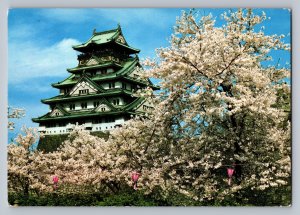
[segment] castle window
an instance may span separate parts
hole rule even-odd
[[[59,112],[56,112],[55,115],[58,116],[60,115]]]
[[[82,109],[86,109],[87,107],[87,102],[85,102],[81,103],[81,105]]]
[[[96,119],[92,122],[95,124],[98,124],[102,122],[102,120],[100,119]]]
[[[101,111],[104,112],[105,110],[105,108],[101,108]]]
[[[59,125],[59,127],[63,127],[67,124],[65,123],[64,123],[60,122]]]
[[[113,102],[114,105],[119,105],[120,101],[119,99],[114,99]]]
[[[70,104],[69,106],[70,110],[75,110],[75,104]]]
[[[52,127],[56,127],[56,123],[49,123],[45,125],[47,126],[45,127],[51,128]]]
[[[127,88],[126,83],[122,83],[122,89],[126,89]]]
[[[88,94],[89,93],[89,89],[85,89],[83,90],[79,90],[79,94]]]
[[[115,119],[113,118],[105,118],[105,121],[106,123],[115,122]]]
[[[95,76],[96,75],[96,71],[92,71],[91,73],[90,71],[90,76]]]
[[[109,83],[109,89],[114,88],[115,88],[115,83],[113,82],[111,83]]]
[[[144,105],[143,106],[143,110],[147,110],[152,108],[151,107]]]
[[[94,103],[94,107],[98,107],[99,105],[99,101],[95,102]]]

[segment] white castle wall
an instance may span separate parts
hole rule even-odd
[[[81,102],[75,102],[67,104],[64,105],[64,109],[67,111],[71,111],[69,105],[71,104],[75,104],[75,111],[78,110],[83,110],[80,104],[84,101],[79,101]],[[94,106],[94,102],[100,101],[100,99],[98,100],[89,100],[83,102],[88,102],[87,103],[87,108],[85,109],[84,110],[90,110],[95,108]],[[119,105],[125,105],[124,101],[122,97],[114,97],[107,100],[113,105],[113,100],[115,99],[119,99]],[[51,110],[50,111],[51,113]]]
[[[90,122],[87,122],[81,126],[86,126],[90,127],[91,125],[91,131],[108,131],[114,128],[115,128],[116,125],[122,125],[125,121],[126,120],[122,117],[120,117],[115,119],[115,122],[104,123],[100,123],[94,124]],[[61,127],[51,127],[47,128],[44,126],[40,126],[38,130],[46,135],[61,134],[66,134],[70,132],[71,131],[70,128],[72,128],[76,125],[75,124],[71,124],[69,123],[68,125]]]
[[[117,82],[113,82],[115,83],[115,87],[114,88],[122,88],[122,83],[118,81]],[[109,87],[109,83],[102,83],[101,86],[105,89],[110,89]],[[113,83],[112,81],[111,83]],[[111,90],[112,89],[113,89],[112,87]]]

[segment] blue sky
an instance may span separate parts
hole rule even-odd
[[[16,121],[16,129],[9,133],[9,139],[13,138],[19,131],[20,127],[25,124],[28,127],[36,127],[39,125],[32,122],[31,118],[40,116],[48,112],[48,106],[40,102],[41,99],[52,97],[58,94],[58,89],[51,87],[51,83],[57,82],[62,80],[68,76],[67,68],[75,67],[77,63],[77,53],[70,46],[85,42],[92,34],[94,28],[100,31],[116,28],[118,23],[121,25],[125,38],[130,45],[141,50],[139,57],[142,59],[146,57],[154,57],[156,48],[164,47],[168,46],[168,41],[173,31],[173,27],[176,21],[176,17],[180,16],[183,9],[147,9],[10,9],[8,19],[8,33],[9,51],[8,55],[9,59],[8,65],[9,69],[8,74],[8,102],[10,106],[26,108],[26,116]],[[290,11],[283,9],[263,9],[271,19],[264,23],[266,34],[284,34],[286,35],[290,33]],[[216,25],[220,26],[225,23],[221,20],[220,16],[226,9],[207,9],[201,9],[202,14],[212,13],[213,17],[217,19]],[[288,53],[278,52],[272,52],[275,65],[280,57],[280,64],[283,65],[291,60]],[[290,43],[290,35],[284,41]],[[255,9],[256,12],[261,13],[262,9]]]

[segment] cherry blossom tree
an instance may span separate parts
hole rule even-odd
[[[284,127],[280,126],[286,119],[286,114],[283,109],[276,107],[279,90],[290,92],[290,87],[281,81],[291,73],[288,69],[262,66],[262,62],[271,60],[269,54],[271,50],[289,50],[289,45],[282,42],[283,35],[265,35],[263,30],[256,31],[257,26],[266,20],[266,14],[255,15],[251,9],[247,11],[241,9],[237,11],[223,14],[226,24],[222,27],[214,27],[215,21],[210,15],[203,17],[198,22],[193,13],[184,13],[177,21],[175,33],[172,37],[170,47],[158,49],[158,61],[146,60],[146,65],[151,67],[148,76],[161,79],[162,93],[166,98],[158,107],[165,122],[164,131],[170,132],[169,143],[175,146],[180,155],[169,157],[173,160],[178,159],[181,165],[176,166],[177,170],[170,169],[169,176],[176,178],[174,186],[199,200],[220,199],[244,189],[259,190],[286,185],[290,177],[291,154],[290,137],[290,125],[287,121]],[[225,172],[228,167],[234,168],[233,182],[231,187],[224,185],[224,180],[227,180]]]
[[[18,135],[15,139],[15,142],[8,145],[8,189],[17,192],[21,192],[24,196],[28,196],[31,188],[35,188],[33,186],[37,180],[35,176],[39,175],[39,172],[36,172],[34,163],[35,159],[36,153],[33,149],[33,145],[39,137],[38,133],[36,129],[23,127],[22,130],[23,133]]]
[[[114,176],[115,175],[119,177],[123,172],[114,168],[114,175],[111,170],[115,162],[111,156],[111,150],[108,146],[108,142],[98,137],[92,135],[81,127],[75,127],[73,131],[69,136],[69,139],[64,142],[58,150],[52,153],[42,154],[36,159],[40,160],[41,166],[41,170],[45,175],[52,176],[59,176],[58,191],[64,193],[74,193],[95,192],[99,192],[105,190],[109,190],[106,192],[114,192],[117,188],[116,181]],[[49,178],[49,183],[53,179]],[[115,173],[119,171],[119,175]]]
[[[21,108],[9,107],[8,108],[8,119],[17,119],[21,118],[25,116],[25,110]],[[10,130],[14,130],[15,126],[15,124],[12,120],[8,121],[8,129]]]

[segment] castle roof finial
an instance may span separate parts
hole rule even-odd
[[[93,33],[94,36],[96,33],[96,28],[94,28]]]

